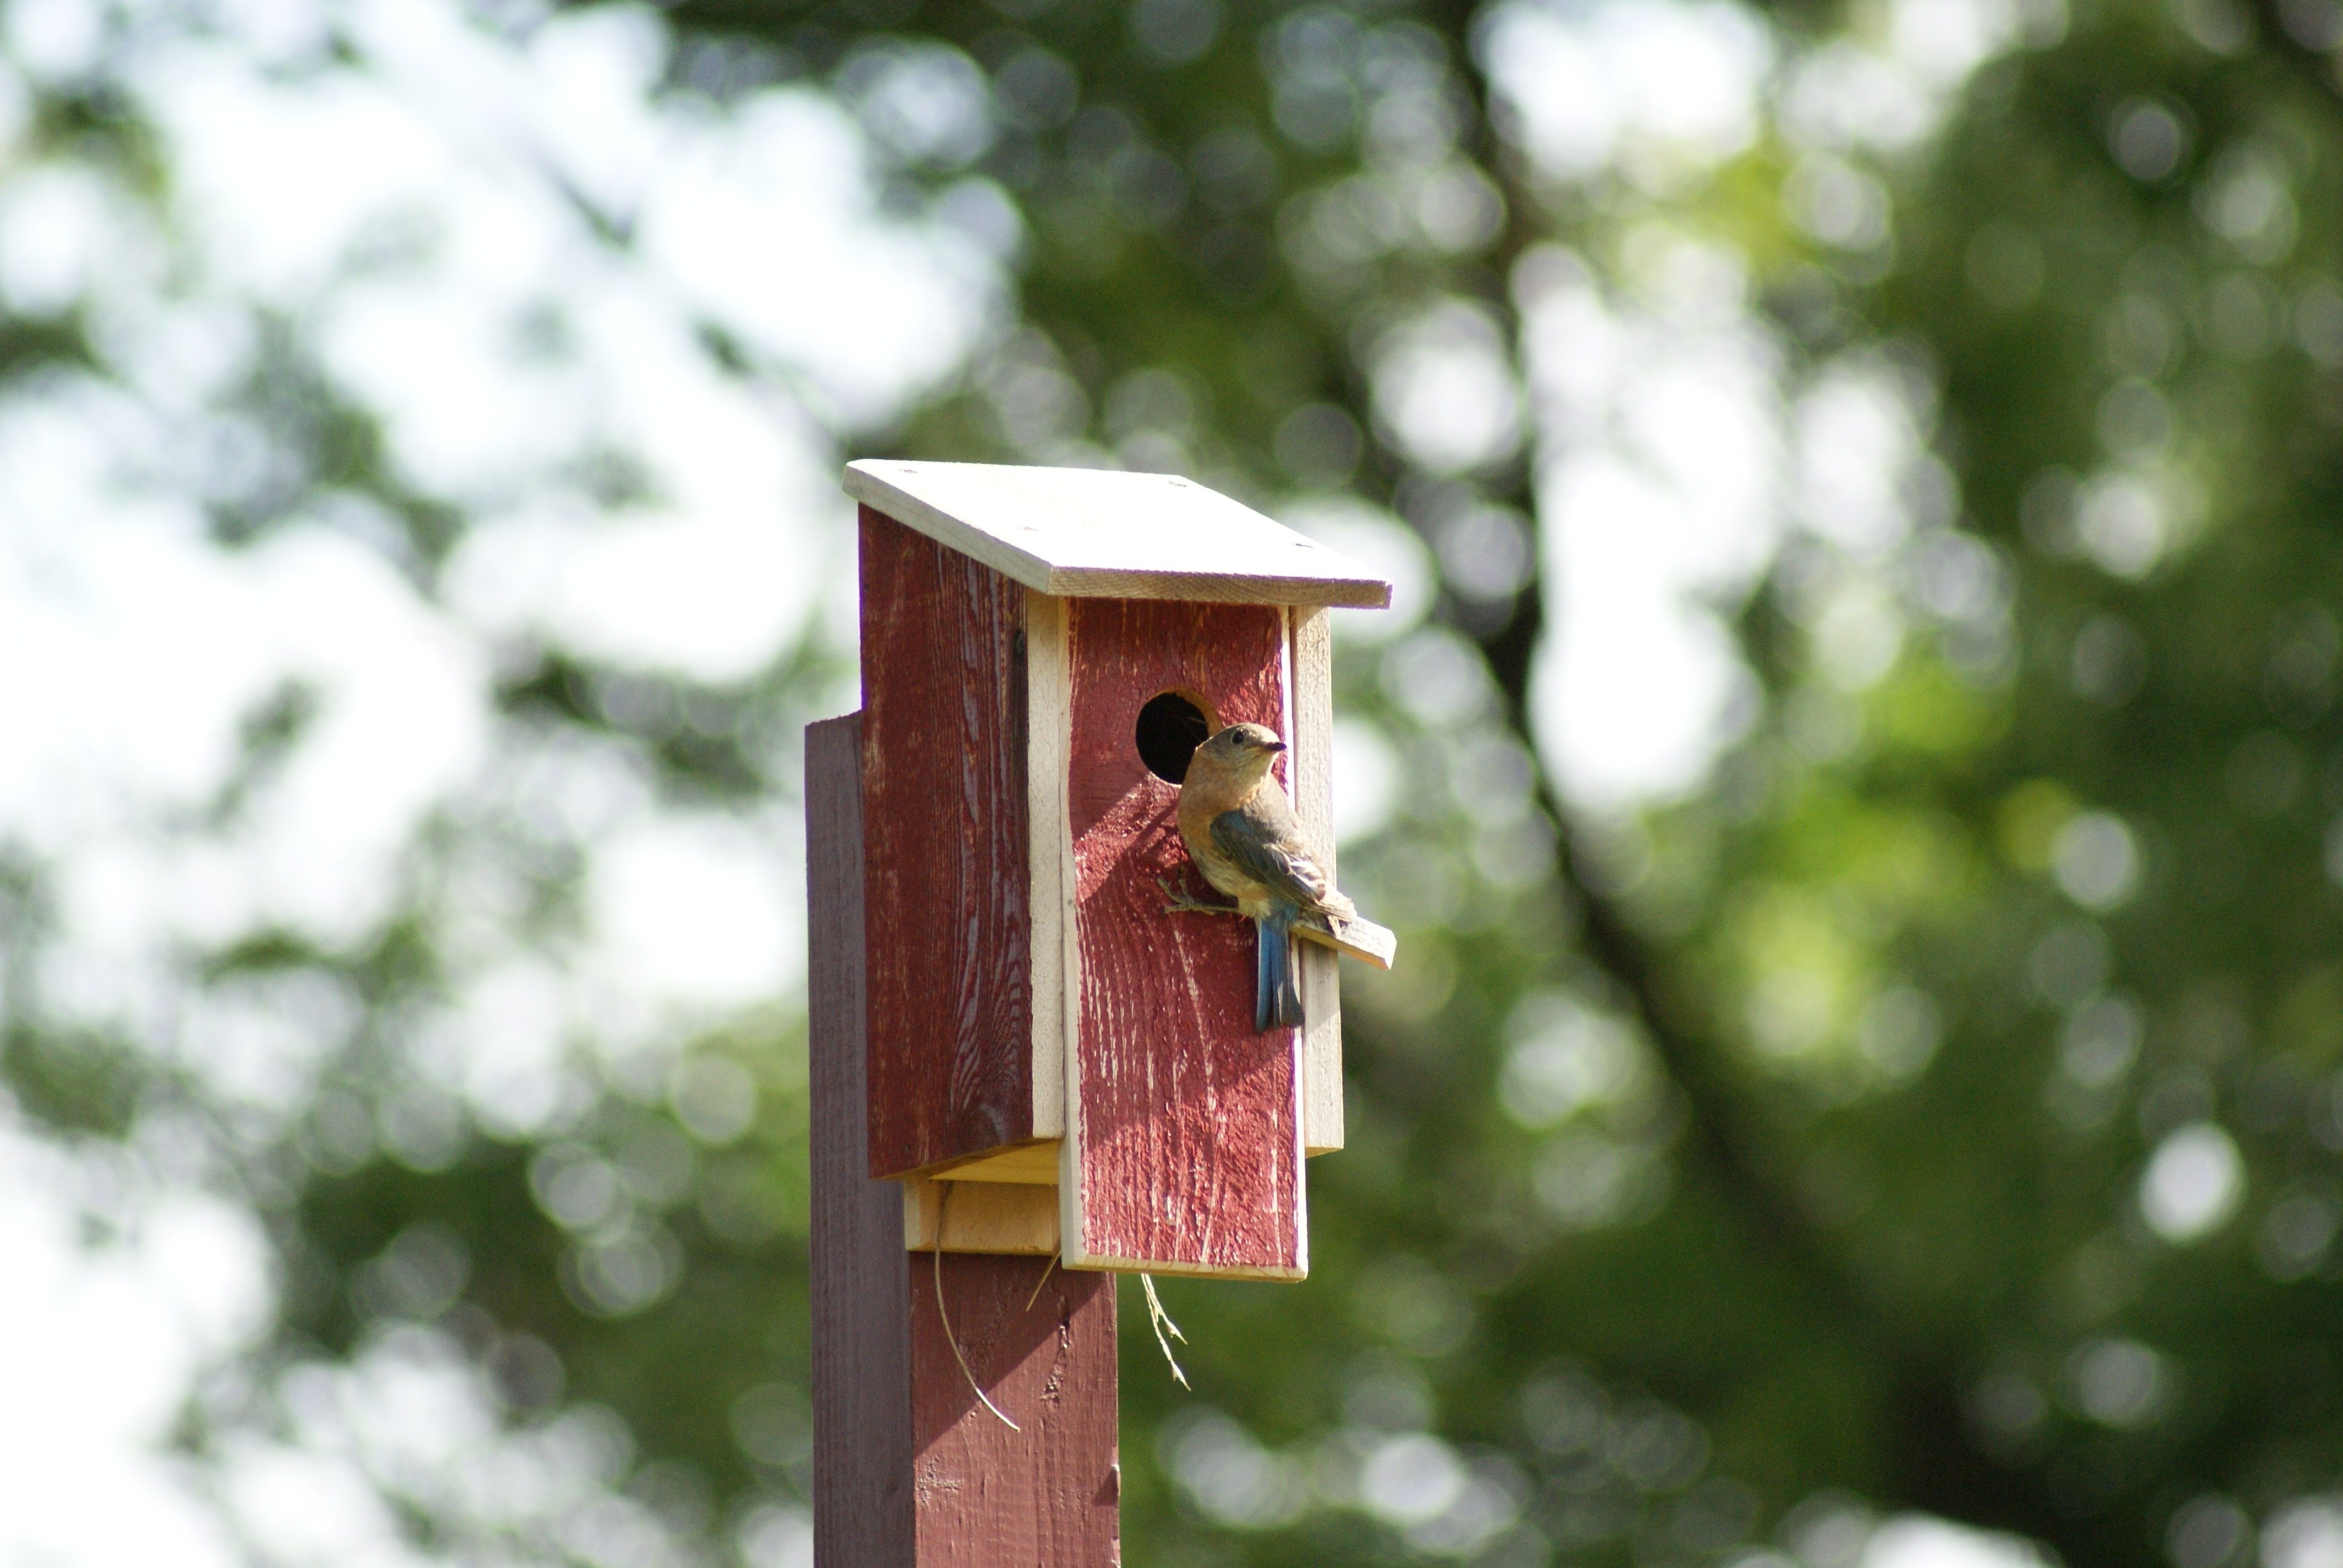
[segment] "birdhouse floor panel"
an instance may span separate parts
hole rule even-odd
[[[934,1251],[940,1243],[946,1251],[1054,1257],[1061,1248],[1061,1217],[1057,1195],[1052,1187],[1002,1183],[910,1180],[903,1181],[904,1246],[911,1251]]]
[[[1166,913],[1163,881],[1203,891],[1173,822],[1178,791],[1141,761],[1133,732],[1137,714],[1167,689],[1200,694],[1221,724],[1251,720],[1287,733],[1284,612],[1273,608],[1079,599],[1070,605],[1072,678],[1070,807],[1075,874],[1075,1010],[1063,1189],[1067,1265],[1294,1278],[1306,1271],[1299,1053],[1294,1030],[1253,1033],[1254,933],[1240,919]]]

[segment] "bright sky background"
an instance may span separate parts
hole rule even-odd
[[[0,305],[34,319],[86,310],[107,364],[0,397],[0,666],[40,676],[0,684],[0,838],[37,845],[56,871],[62,932],[43,990],[55,1012],[150,1041],[263,1117],[290,1114],[357,1005],[327,986],[197,990],[180,955],[273,923],[334,949],[361,943],[396,904],[422,825],[528,813],[588,850],[589,929],[572,947],[524,949],[499,935],[513,892],[489,866],[447,895],[472,967],[426,1061],[431,1089],[495,1126],[535,1131],[560,1113],[563,1042],[584,1023],[615,1053],[796,985],[803,942],[795,814],[661,809],[632,752],[498,720],[488,694],[515,648],[538,643],[634,669],[720,682],[756,670],[851,594],[850,509],[836,489],[837,434],[881,419],[953,372],[1005,318],[1001,206],[973,186],[928,216],[880,211],[865,123],[913,141],[982,134],[966,76],[932,61],[867,122],[806,87],[767,89],[724,111],[652,98],[669,40],[654,12],[609,7],[505,36],[471,24],[453,0],[224,0],[210,28],[162,2],[121,7],[123,44],[84,0],[10,0],[0,19]],[[1817,614],[1846,687],[1875,678],[1902,632],[1874,580],[1887,558],[1929,528],[1925,387],[1875,357],[1791,387],[1735,255],[1661,226],[1634,237],[1639,288],[1624,294],[1568,252],[1536,252],[1515,279],[1528,327],[1524,387],[1489,321],[1454,301],[1393,333],[1377,367],[1377,418],[1419,462],[1453,470],[1534,442],[1553,635],[1538,667],[1539,739],[1574,798],[1612,810],[1692,788],[1751,700],[1722,620],[1790,536],[1821,539],[1851,564]],[[243,1442],[215,1483],[163,1456],[158,1443],[199,1373],[266,1324],[274,1287],[254,1217],[201,1191],[200,1139],[158,1121],[119,1154],[53,1146],[0,1096],[0,1560],[70,1567],[410,1562],[373,1483],[387,1477],[470,1527],[548,1543],[590,1537],[625,1563],[672,1560],[656,1516],[611,1493],[626,1439],[588,1411],[513,1435],[460,1356],[424,1328],[381,1337],[352,1366],[297,1368],[280,1387],[290,1432]],[[1811,226],[1858,248],[1880,196],[1857,161],[1925,136],[1953,85],[2022,23],[1991,0],[1896,0],[1885,42],[1787,61],[1762,23],[1727,0],[1513,1],[1488,30],[1488,63],[1533,154],[1559,178],[1630,177],[1656,188],[1744,147],[1772,116],[1813,166]],[[253,371],[271,321],[287,321],[339,394],[379,413],[402,481],[481,520],[432,581],[370,502],[346,496],[247,550],[211,543],[197,502],[265,494],[287,456],[218,397]],[[20,140],[27,84],[107,77],[160,129],[174,190],[159,214],[93,163],[28,158]],[[228,779],[244,716],[292,679],[317,692],[318,721],[236,828],[187,825]],[[1362,1505],[1446,1541],[1480,1495],[1435,1438],[1387,1456]],[[2017,1546],[1910,1518],[1856,1523],[1862,1568],[1964,1568],[2029,1561]],[[1315,525],[1403,581],[1402,628],[1428,598],[1432,558],[1364,509],[1319,504]],[[772,1568],[810,1561],[803,1517],[773,1513],[742,1525],[743,1554]],[[614,515],[584,477],[618,459],[639,482]],[[734,377],[705,347],[700,322],[719,324],[759,372]],[[1354,803],[1373,795],[1372,738],[1355,735]],[[630,250],[598,242],[596,219],[632,225]],[[320,56],[329,15],[357,58]],[[89,1213],[113,1220],[116,1240],[83,1245]]]
[[[532,1128],[557,1111],[564,1040],[584,1021],[615,1051],[794,987],[803,949],[795,815],[660,809],[632,753],[498,723],[488,693],[506,650],[534,641],[618,665],[720,683],[759,669],[851,587],[850,536],[832,430],[882,417],[954,368],[999,315],[1005,289],[995,256],[950,226],[880,214],[863,131],[825,95],[783,87],[722,112],[651,99],[669,41],[651,12],[607,9],[500,38],[444,0],[377,0],[330,8],[357,61],[323,63],[326,7],[249,0],[205,30],[158,3],[108,52],[93,5],[14,0],[0,33],[0,301],[20,317],[89,310],[110,376],[61,374],[0,401],[0,663],[42,676],[0,688],[0,722],[18,742],[0,777],[0,837],[39,846],[56,871],[63,933],[42,984],[51,1010],[153,1042],[266,1116],[304,1104],[320,1056],[356,1014],[347,996],[191,986],[179,952],[276,924],[333,950],[360,944],[392,910],[426,817],[545,813],[591,853],[586,939],[553,955],[501,939],[494,871],[456,894],[473,972],[425,1069],[490,1125]],[[638,1541],[627,1562],[665,1561],[656,1516],[609,1493],[615,1438],[586,1416],[521,1440],[501,1432],[474,1373],[427,1331],[375,1344],[353,1368],[300,1372],[280,1392],[298,1415],[291,1442],[252,1440],[226,1464],[218,1511],[157,1446],[202,1367],[266,1325],[273,1286],[254,1219],[191,1185],[186,1130],[143,1128],[127,1156],[68,1153],[39,1140],[0,1096],[1,1337],[0,1560],[62,1565],[269,1561],[387,1564],[410,1559],[368,1477],[392,1477],[480,1530]],[[212,544],[196,501],[258,492],[286,455],[214,397],[253,371],[267,316],[289,321],[341,395],[380,413],[401,480],[482,520],[430,585],[368,501],[347,496],[241,552]],[[109,77],[162,132],[173,196],[157,214],[89,162],[28,159],[17,145],[27,82]],[[309,683],[321,705],[309,734],[236,829],[186,826],[228,779],[244,718],[290,679]],[[610,515],[577,477],[613,453],[635,468],[642,498]],[[744,1525],[744,1551],[776,1564],[807,1560],[801,1519]],[[705,348],[700,323],[719,325],[764,374],[733,377]],[[639,235],[628,252],[597,242],[587,206]],[[84,1211],[119,1226],[118,1241],[85,1248]]]
[[[1916,530],[1952,521],[1925,448],[1926,392],[1877,357],[1858,353],[1805,384],[1790,385],[1770,328],[1755,311],[1739,255],[1657,220],[1624,237],[1626,289],[1604,286],[1584,259],[1552,249],[1529,255],[1515,274],[1536,446],[1550,638],[1541,652],[1534,699],[1541,742],[1572,798],[1599,811],[1684,791],[1754,714],[1755,695],[1724,625],[1788,536],[1798,533],[1829,545],[1847,568],[1820,617],[1825,661],[1842,685],[1857,689],[1884,673],[1902,631],[1880,570]],[[1584,7],[1517,0],[1498,9],[1482,52],[1525,150],[1554,178],[1625,180],[1656,196],[1753,144],[1767,121],[1798,157],[1789,218],[1826,244],[1857,254],[1885,239],[1885,192],[1853,159],[1911,146],[1936,125],[1953,90],[1983,59],[2019,40],[2026,19],[2005,0],[1892,0],[1878,48],[1843,40],[1790,59],[1754,14],[1722,0],[1601,0]],[[1811,212],[1795,199],[1811,186],[1831,194]]]

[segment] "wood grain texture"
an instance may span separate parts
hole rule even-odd
[[[861,922],[863,887],[860,715],[809,727],[806,762],[809,924],[809,1141],[811,1144],[815,1568],[1111,1568],[1120,1562],[1115,1296],[1111,1278],[1052,1270],[1049,1256],[908,1255],[903,1189],[867,1175]],[[1054,1227],[1051,1189],[958,1186],[942,1216],[948,1246],[970,1209],[981,1212],[997,1193],[1044,1210],[1025,1221]],[[1013,1433],[975,1400],[935,1305],[938,1261],[952,1327],[976,1377],[1024,1429]]]
[[[914,1178],[902,1181],[903,1247],[913,1251],[933,1251],[940,1244],[949,1252],[1055,1256],[1061,1249],[1059,1205],[1053,1187],[994,1182],[935,1181]]]
[[[865,1121],[862,830],[860,791],[860,720],[852,716],[808,727],[805,766],[809,888],[809,1073],[811,1209],[815,1551],[818,1568],[914,1568],[910,1274],[901,1236],[901,1199],[896,1186],[869,1177]]]
[[[940,1256],[942,1292],[952,1332],[986,1394],[1022,1430],[1012,1432],[978,1402],[960,1370],[937,1308],[936,1253],[913,1259],[912,1361],[918,1568],[1112,1568],[1121,1562],[1117,1431],[1115,1288],[1112,1277],[1051,1270],[1047,1259],[944,1254]]]
[[[1029,588],[1054,596],[1382,608],[1390,603],[1391,585],[1331,549],[1217,492],[1182,477],[1108,470],[862,459],[848,466],[843,485],[850,495]]]
[[[1277,608],[1083,599],[1070,607],[1073,675],[1070,807],[1076,882],[1076,1021],[1061,1189],[1067,1266],[1293,1278],[1307,1271],[1297,1031],[1252,1032],[1254,931],[1239,919],[1166,914],[1159,878],[1184,878],[1202,893],[1173,821],[1177,788],[1150,774],[1137,754],[1133,728],[1141,706],[1166,689],[1200,696],[1219,724],[1251,720],[1286,732],[1284,616]]]
[[[869,1007],[870,1175],[887,1178],[1033,1137],[1031,871],[1028,838],[1025,594],[1015,583],[865,507],[860,525],[863,786]]]
[[[1290,611],[1289,669],[1292,708],[1294,804],[1306,835],[1321,849],[1330,878],[1336,875],[1336,846],[1332,812],[1332,670],[1331,614],[1321,608]],[[1345,1138],[1338,953],[1307,941],[1297,946],[1304,1007],[1302,1051],[1304,1147],[1311,1156],[1342,1148]]]
[[[1027,696],[1028,865],[1031,929],[1030,949],[1032,1045],[1031,1053],[1031,1130],[1036,1138],[1060,1139],[1064,1131],[1066,1028],[1065,921],[1071,859],[1066,824],[1066,784],[1069,764],[1071,680],[1066,601],[1027,589],[1025,595]]]

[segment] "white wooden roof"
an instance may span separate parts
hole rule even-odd
[[[920,532],[1035,589],[1051,595],[1382,608],[1389,605],[1392,586],[1338,553],[1213,490],[1182,477],[1110,470],[862,459],[848,466],[843,486],[849,495]]]

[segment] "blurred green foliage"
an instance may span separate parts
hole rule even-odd
[[[1438,541],[1459,506],[1535,510],[1531,443],[1445,473],[1408,457],[1373,406],[1376,344],[1427,303],[1469,301],[1519,357],[1523,269],[1566,244],[1604,287],[1632,296],[1655,222],[1734,250],[1793,383],[1855,351],[1911,384],[1957,507],[1929,558],[1866,562],[1805,535],[1787,540],[1733,623],[1764,699],[1700,789],[1636,814],[1573,814],[1537,759],[1530,681],[1549,598],[1534,570],[1491,594],[1450,581],[1415,638],[1344,648],[1341,708],[1384,735],[1408,783],[1401,810],[1343,862],[1363,904],[1403,930],[1401,969],[1349,980],[1350,1147],[1312,1165],[1313,1275],[1295,1288],[1167,1281],[1194,1394],[1175,1389],[1125,1303],[1125,1554],[1133,1564],[1715,1562],[1773,1540],[1828,1568],[1835,1521],[1911,1508],[2036,1538],[2072,1564],[2244,1562],[2243,1521],[2342,1482],[2343,922],[2331,829],[2343,799],[2335,692],[2343,572],[2343,65],[2330,5],[2078,0],[1964,81],[1940,130],[1906,150],[1849,155],[1893,218],[1880,236],[1836,244],[1794,219],[1804,164],[1773,130],[1710,167],[1564,180],[1537,167],[1490,104],[1485,12],[1400,0],[1292,8],[1189,0],[678,0],[670,91],[724,100],[785,80],[836,90],[898,155],[888,177],[1018,246],[1019,313],[959,384],[869,448],[931,457],[1181,466],[1247,498],[1352,494]],[[264,1362],[345,1357],[384,1321],[437,1321],[497,1379],[518,1424],[581,1402],[617,1412],[634,1446],[612,1477],[684,1534],[718,1541],[746,1500],[809,1494],[802,1020],[777,1012],[687,1044],[657,1081],[577,1081],[590,1107],[547,1145],[490,1136],[401,1075],[398,1009],[436,984],[452,929],[427,875],[404,924],[355,958],[259,942],[220,956],[212,980],[264,987],[329,971],[367,1007],[293,1148],[237,1143],[230,1177],[269,1216],[286,1302]],[[810,646],[745,688],[693,691],[548,658],[499,691],[516,719],[631,736],[677,799],[795,795],[791,733],[840,676],[836,651]],[[59,1131],[106,1138],[175,1090],[118,1040],[49,1037],[15,1010],[0,1051],[10,1092]],[[980,72],[999,120],[980,144],[935,146],[889,116],[888,72],[910,59]],[[551,932],[574,920],[575,869],[518,821],[444,823],[435,865],[512,856],[540,896],[518,919]],[[1852,584],[1893,599],[1906,634],[1873,680],[1835,678],[1816,605]],[[363,422],[315,388],[269,381],[313,430],[316,468],[393,497]],[[1785,5],[1767,20],[1793,49],[1877,34],[1885,12]],[[0,928],[13,962],[45,929],[39,878],[0,862]],[[252,770],[300,732],[297,690],[253,723]],[[0,361],[21,366],[77,353],[53,327],[5,329]],[[196,1413],[190,1444],[265,1414],[227,1392]],[[117,135],[102,105],[63,103],[52,135]],[[403,503],[427,563],[458,523]],[[1403,667],[1466,652],[1432,700]],[[1966,591],[1994,599],[1999,621],[1931,606]]]

